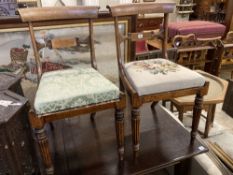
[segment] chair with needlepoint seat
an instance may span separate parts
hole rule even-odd
[[[111,108],[115,108],[115,122],[118,148],[120,159],[123,159],[124,149],[124,123],[123,119],[124,115],[123,111],[126,103],[124,94],[120,91],[118,87],[111,82],[98,72],[95,57],[93,33],[93,20],[98,17],[98,11],[99,7],[95,6],[77,6],[73,7],[56,7],[19,9],[19,13],[23,22],[28,22],[30,35],[37,65],[38,78],[39,82],[34,104],[34,108],[30,112],[30,123],[35,132],[39,146],[44,166],[46,170],[46,174],[54,174],[54,170],[47,137],[44,128],[45,124],[57,120],[74,117],[79,115],[91,113],[92,114],[99,111]],[[89,28],[91,68],[78,68],[62,70],[58,70],[50,72],[42,73],[41,64],[38,48],[34,31],[34,23],[41,23],[56,20],[73,20],[73,24],[81,21],[87,21]]]
[[[152,109],[158,101],[170,99],[176,97],[194,94],[196,95],[194,110],[190,144],[193,144],[195,139],[199,122],[202,106],[203,96],[208,92],[208,82],[205,81],[204,77],[197,73],[177,64],[167,60],[167,50],[168,18],[168,14],[173,12],[175,5],[172,3],[140,3],[136,4],[130,4],[107,6],[114,19],[115,25],[115,34],[117,50],[117,55],[119,67],[120,77],[130,97],[132,109],[132,126],[133,148],[136,153],[139,151],[140,139],[140,107],[145,103],[152,102]],[[162,40],[162,52],[163,58],[135,61],[125,63],[121,55],[121,43],[127,40],[134,42],[144,40],[151,40],[155,38],[158,38]],[[145,14],[148,13],[162,13],[164,16],[163,24],[160,31],[152,30],[153,31],[136,32],[128,33],[127,36],[122,36],[119,30],[118,18],[124,16],[134,16],[140,14]]]

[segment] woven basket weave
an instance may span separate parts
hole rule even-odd
[[[25,64],[27,60],[28,52],[28,50],[21,48],[12,48],[10,51],[11,62],[17,64]]]

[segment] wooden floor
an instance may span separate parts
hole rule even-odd
[[[90,120],[89,116],[83,116],[54,122],[54,132],[50,132],[50,143],[53,154],[56,174],[66,175],[64,174],[95,175],[138,174],[146,174],[157,171],[157,175],[159,169],[175,164],[179,161],[197,154],[207,151],[207,149],[201,150],[200,151],[201,145],[197,140],[193,146],[189,146],[190,137],[188,132],[182,127],[163,110],[157,105],[156,109],[153,113],[148,104],[142,108],[141,133],[141,142],[140,153],[137,158],[133,157],[130,126],[130,116],[128,111],[126,111],[125,120],[126,137],[125,150],[125,159],[122,163],[118,160],[115,135],[114,118],[114,110],[109,110],[97,113],[94,123]]]

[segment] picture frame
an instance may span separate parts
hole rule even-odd
[[[47,61],[62,65],[71,67],[86,66],[90,66],[90,58],[88,42],[88,36],[87,23],[82,23],[78,24],[62,24],[50,26],[36,27],[35,29],[36,39],[39,45],[41,44],[40,54],[43,58],[42,61]],[[16,61],[21,67],[25,66],[27,67],[26,74],[31,71],[31,66],[35,66],[34,57],[32,46],[27,28],[21,27],[23,28],[0,29],[0,35],[1,39],[0,44],[0,50],[2,54],[0,56],[1,64],[5,65],[10,65]],[[95,47],[97,63],[98,67],[103,74],[111,78],[114,82],[117,81],[114,72],[118,71],[117,65],[115,40],[114,25],[113,21],[94,21],[94,31]],[[54,38],[59,38],[62,37],[76,37],[80,42],[79,47],[66,50],[65,48],[60,50],[58,49],[52,49],[47,47],[45,43]],[[121,20],[119,27],[123,34],[128,33],[128,20]],[[122,50],[123,56],[126,62],[128,61],[128,50],[129,48],[127,42],[122,44]],[[27,52],[26,58],[14,52],[15,57],[12,59],[12,53],[14,48],[18,51],[26,50]],[[111,68],[113,71],[106,70]],[[21,62],[19,61],[21,56]],[[45,46],[43,47],[43,43]]]

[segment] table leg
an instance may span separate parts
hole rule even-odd
[[[184,160],[180,162],[181,163],[175,165],[174,170],[174,175],[190,175],[191,173],[191,163],[192,159],[190,158],[185,160]]]
[[[211,122],[211,126],[213,126],[214,118],[215,118],[216,104],[213,104],[212,107],[212,113]]]
[[[209,133],[210,128],[213,124],[215,113],[216,104],[212,104],[214,105],[209,105],[207,115],[206,121],[204,134],[204,138],[207,138]]]

